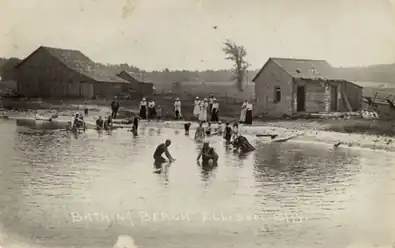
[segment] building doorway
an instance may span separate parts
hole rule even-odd
[[[338,95],[337,86],[331,86],[331,111],[338,111]]]
[[[305,105],[306,97],[305,86],[298,86],[297,89],[297,112],[305,112]]]

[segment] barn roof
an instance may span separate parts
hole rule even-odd
[[[300,59],[286,58],[269,58],[269,59],[262,68],[251,81],[255,81],[256,79],[261,73],[265,67],[268,62],[271,61],[275,63],[283,70],[293,78],[308,79],[318,79],[316,78],[329,80],[342,79],[337,76],[335,68],[330,65],[327,61],[323,60]]]
[[[115,71],[100,64],[94,62],[81,52],[77,50],[65,49],[49,47],[45,46],[41,46],[34,52],[15,67],[18,67],[24,63],[24,61],[28,60],[32,55],[40,50],[44,50],[45,51],[57,59],[70,69],[75,71],[92,79],[98,82],[119,83],[129,83],[129,82],[117,76]]]

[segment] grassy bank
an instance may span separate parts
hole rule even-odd
[[[0,100],[0,104],[7,110],[25,111],[30,110],[52,110],[65,113],[72,111],[82,110],[85,104],[87,104],[90,111],[102,112],[100,114],[110,113],[110,108],[111,100],[102,99],[98,100],[66,99],[38,99],[24,100],[8,98]],[[217,98],[220,104],[220,118],[224,120],[238,120],[240,111],[241,100],[232,99],[223,97],[224,98]],[[174,109],[173,105],[175,96],[171,95],[158,95],[151,97],[155,100],[157,107],[162,108],[162,117],[165,119],[172,119],[174,116]],[[120,118],[124,118],[131,117],[138,113],[138,108],[140,99],[136,99],[132,100],[120,100]],[[182,96],[182,113],[185,120],[194,120],[193,111],[195,98],[191,96]]]
[[[300,119],[288,120],[280,119],[274,120],[266,117],[254,118],[255,125],[269,126],[303,130],[313,130],[330,131],[344,133],[355,133],[386,136],[395,136],[395,122],[392,120],[376,120],[354,119],[341,118],[331,119]],[[84,104],[87,104],[92,116],[105,115],[110,113],[110,106],[111,100],[93,100],[69,99],[57,100],[53,99],[49,100],[30,100],[2,99],[0,103],[6,109],[11,109],[19,111],[37,110],[51,110],[55,111],[60,115],[65,115],[69,116],[76,111],[82,111]],[[237,121],[239,117],[241,101],[229,98],[217,98],[220,103],[220,118],[224,121]],[[169,95],[158,95],[153,97],[157,105],[162,108],[162,117],[166,120],[170,120],[174,118],[173,103],[175,96]],[[139,99],[133,100],[124,100],[120,101],[121,106],[120,113],[120,118],[126,118],[131,117],[138,113]],[[182,111],[185,120],[196,120],[193,116],[193,108],[194,96],[181,96],[182,104]]]

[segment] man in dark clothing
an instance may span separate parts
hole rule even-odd
[[[104,121],[100,115],[99,117],[96,121],[96,129],[98,130],[102,130],[104,127]]]
[[[232,141],[231,140],[232,134],[232,128],[231,128],[229,123],[228,122],[226,123],[225,132],[224,139],[228,142]]]
[[[166,142],[159,145],[158,146],[155,151],[153,155],[153,157],[156,163],[163,163],[167,161],[163,156],[162,156],[164,152],[166,156],[170,162],[176,161],[175,160],[170,154],[168,150],[168,148],[171,144],[171,141],[168,139],[165,141]]]
[[[185,135],[189,135],[189,131],[190,129],[191,123],[185,123],[184,125]]]
[[[243,153],[254,151],[255,149],[249,142],[245,137],[240,135],[233,141],[233,145],[236,150],[240,150]]]
[[[210,147],[208,141],[204,142],[202,149],[197,158],[198,162],[202,157],[202,164],[205,165],[216,165],[217,162],[219,157],[217,153],[215,152],[214,148]]]
[[[111,104],[112,113],[111,116],[113,119],[117,119],[116,118],[120,105],[119,100],[118,102],[117,97],[114,97],[114,98]]]

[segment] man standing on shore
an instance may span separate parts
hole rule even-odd
[[[112,113],[111,115],[112,119],[116,119],[117,115],[120,105],[120,104],[116,96],[113,99],[112,103],[111,104]]]

